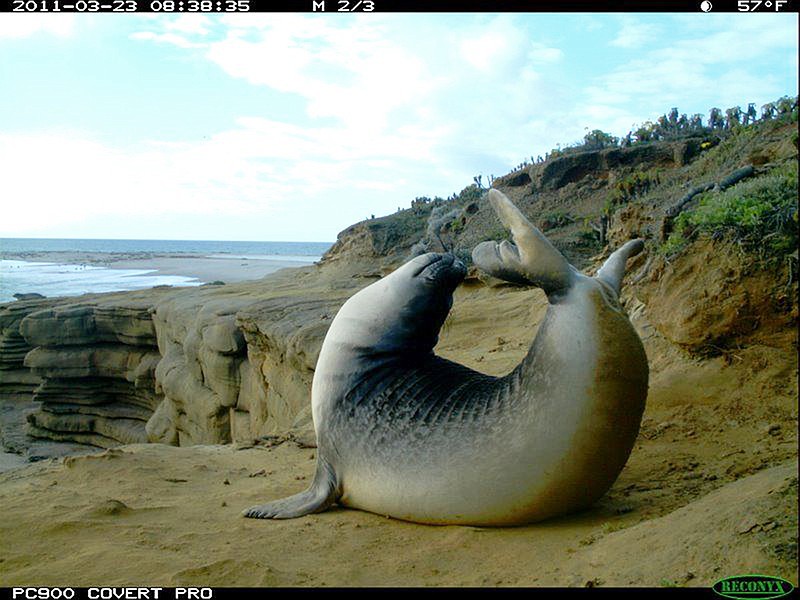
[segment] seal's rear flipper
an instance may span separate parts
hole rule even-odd
[[[515,244],[505,241],[499,244],[495,242],[484,242],[475,247],[472,253],[474,263],[481,269],[491,275],[510,282],[536,285],[549,294],[569,287],[573,282],[575,270],[564,257],[547,239],[514,205],[507,197],[496,189],[488,191],[488,199],[503,225],[511,231]]]
[[[507,241],[497,242],[488,241],[481,243],[473,249],[472,255],[474,263],[482,270],[492,276],[502,280],[524,285],[529,285],[533,283],[529,277],[524,273],[519,261],[519,254],[516,246]]]
[[[618,295],[620,293],[622,281],[625,273],[626,263],[629,258],[640,253],[645,245],[643,239],[635,239],[629,241],[610,255],[610,256],[596,274],[596,278],[600,279],[610,285]]]
[[[267,519],[289,519],[323,511],[336,502],[341,495],[335,474],[331,466],[322,458],[318,454],[317,465],[314,480],[308,489],[298,494],[261,505],[251,507],[242,513],[244,517]]]

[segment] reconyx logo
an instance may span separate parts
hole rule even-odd
[[[777,598],[787,595],[794,589],[791,583],[781,578],[754,574],[737,576],[722,579],[716,582],[712,588],[716,593],[722,596],[739,600],[762,599],[770,599]]]

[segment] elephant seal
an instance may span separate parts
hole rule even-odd
[[[312,409],[318,444],[316,472],[310,487],[299,494],[251,508],[242,513],[247,517],[284,519],[321,511],[335,503],[401,519],[432,524],[512,525],[532,522],[587,507],[607,491],[624,466],[637,436],[647,395],[648,367],[643,345],[617,301],[627,258],[641,251],[644,242],[633,239],[611,255],[594,278],[579,273],[501,192],[491,189],[488,198],[503,224],[511,230],[515,243],[484,242],[473,250],[473,260],[483,271],[509,281],[540,286],[547,293],[549,308],[525,359],[506,377],[491,377],[433,354],[439,331],[451,307],[453,291],[465,274],[464,265],[449,254],[427,254],[415,258],[388,276],[353,295],[335,317],[323,343],[312,385]]]

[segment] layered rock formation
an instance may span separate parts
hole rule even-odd
[[[264,280],[220,287],[210,286],[184,294],[176,294],[154,305],[152,312],[161,358],[155,370],[156,392],[164,397],[146,427],[148,440],[181,445],[250,440],[258,436],[295,429],[310,429],[310,387],[318,352],[333,315],[353,290],[368,283],[362,278],[345,278],[344,283],[335,283],[331,276],[313,266],[276,274]]]
[[[272,433],[311,428],[309,395],[314,366],[325,334],[333,316],[351,292],[373,280],[354,275],[360,267],[342,277],[341,268],[326,274],[312,267],[275,275],[264,281],[187,289],[157,288],[142,291],[17,302],[0,308],[0,392],[4,399],[33,397],[40,407],[27,417],[30,436],[106,447],[146,441],[185,445],[242,441]]]
[[[40,382],[33,392],[33,399],[41,403],[39,410],[28,416],[28,433],[33,436],[63,441],[74,441],[103,447],[147,441],[144,425],[162,399],[155,389],[155,368],[160,359],[150,310],[153,300],[174,291],[161,288],[144,293],[97,295],[78,298],[31,302],[25,307],[27,314],[17,323],[16,332],[31,348],[24,358],[24,365]]]
[[[53,303],[52,300],[22,300],[0,306],[0,395],[8,400],[23,399],[30,396],[34,390],[42,381],[40,377],[32,373],[24,364],[24,358],[33,348],[23,337],[19,329],[22,319],[32,311]]]

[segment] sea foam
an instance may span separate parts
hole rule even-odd
[[[134,290],[153,287],[159,285],[186,286],[196,286],[203,283],[195,278],[179,276],[154,275],[155,270],[112,269],[91,265],[77,265],[11,260],[0,260],[0,302],[14,301],[14,293],[39,293],[46,297],[65,296],[74,296],[91,293]]]

